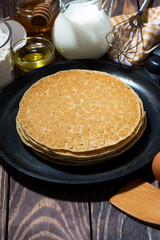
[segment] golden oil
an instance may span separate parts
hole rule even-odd
[[[54,23],[55,19],[59,12],[59,9],[57,0],[53,0],[52,3],[53,14],[52,15],[52,19],[48,26],[47,27],[43,27],[32,25],[31,20],[31,15],[34,8],[37,4],[42,3],[45,1],[43,0],[14,0],[14,20],[15,20],[22,24],[22,25],[25,29],[27,33],[27,36],[31,36],[32,37],[37,36],[46,38],[50,40],[51,40],[51,30]]]
[[[14,53],[14,60],[16,65],[22,70],[26,72],[28,72],[37,68],[42,67],[52,62],[52,61],[54,57],[54,47],[53,49],[51,42],[49,45],[49,41],[47,42],[48,44],[46,44],[47,39],[39,39],[32,37],[34,38],[26,38],[28,39],[26,43],[24,45],[25,40],[22,40],[17,43],[17,50],[15,45],[14,48],[15,49],[16,49]],[[21,45],[19,44],[23,45],[19,49],[18,44]],[[37,42],[34,41],[38,40],[37,41]],[[42,42],[45,41],[44,43]]]

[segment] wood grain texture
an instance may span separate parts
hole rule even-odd
[[[132,14],[137,11],[138,7],[137,9],[137,1],[135,0],[119,0],[121,1],[115,0],[114,3],[112,13],[111,17],[112,16],[113,16],[125,14]]]
[[[136,219],[140,220],[146,223],[152,224],[157,226],[160,225],[160,191],[158,188],[139,178],[134,178],[129,181],[113,196],[109,200],[111,204],[119,209],[128,215],[132,216]]]
[[[57,240],[61,239],[66,240],[90,240],[90,228],[89,211],[87,195],[87,190],[83,187],[68,186],[56,185],[43,182],[24,176],[23,174],[17,173],[14,179],[15,171],[11,178],[10,189],[9,216],[8,227],[8,240],[26,240],[30,239],[43,240],[53,239]]]
[[[86,240],[160,240],[160,229],[146,225],[126,215],[111,205],[108,200],[118,189],[123,183],[123,181],[101,184],[96,184],[89,186],[65,186],[45,183],[31,178],[12,169],[11,177],[8,174],[9,166],[0,159],[0,240]],[[137,10],[136,0],[115,0],[113,11],[114,16],[125,13],[130,13]],[[13,17],[13,0],[0,0],[0,17]],[[151,6],[160,6],[160,0],[155,0],[151,2]],[[152,180],[153,185],[159,187],[158,182]],[[146,170],[143,175],[147,175]],[[10,182],[7,181],[10,177]]]
[[[132,14],[138,11],[139,8],[142,4],[144,0],[115,0],[114,3],[112,13],[111,17],[112,16],[114,16],[124,14]],[[153,7],[160,6],[160,0],[150,0],[150,2],[149,7]]]
[[[2,18],[6,18],[10,17],[12,20],[13,14],[13,1],[15,0],[1,0],[0,3],[0,17]]]
[[[159,188],[159,182],[155,181],[151,171],[151,164],[145,167],[136,173],[131,174],[131,176],[127,176],[121,179],[110,182],[96,186],[95,184],[91,190],[91,211],[92,231],[92,235],[94,236],[93,240],[136,240],[134,239],[141,240],[160,240],[160,232],[158,227],[152,226],[148,224],[145,224],[140,221],[136,220],[130,216],[127,215],[109,203],[109,199],[115,194],[130,180],[136,176],[138,176],[147,181],[151,183],[156,187]]]
[[[8,192],[9,188],[8,177],[8,166],[0,157],[0,239],[5,239],[6,235],[7,227],[7,223],[8,199]]]
[[[114,188],[115,185],[101,185],[101,187],[97,188],[98,187],[94,187],[91,198],[92,200],[91,206],[92,226],[92,231],[93,239],[96,240],[119,240],[123,239],[132,240],[138,239],[136,240],[159,240],[160,238],[160,233],[159,228],[149,226],[144,224],[139,221],[137,221],[129,216],[128,216],[111,205],[108,200],[110,196],[111,193],[115,192],[115,189],[112,191],[111,188]]]
[[[153,7],[160,6],[160,0],[150,0],[149,6],[147,7]],[[141,6],[144,0],[139,0],[139,5]]]

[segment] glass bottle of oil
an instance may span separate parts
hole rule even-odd
[[[51,40],[51,30],[54,22],[59,12],[59,9],[57,0],[52,0],[52,8],[53,10],[52,19],[48,26],[47,27],[43,27],[37,26],[31,24],[31,15],[33,10],[37,4],[42,3],[45,1],[43,0],[14,0],[14,20],[15,20],[22,24],[24,28],[25,28],[27,32],[27,36],[32,37],[37,36],[46,38],[50,40]]]

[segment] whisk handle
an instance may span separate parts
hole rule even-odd
[[[150,0],[144,0],[144,1],[140,9],[139,8],[139,12],[143,13],[144,10],[148,7]]]

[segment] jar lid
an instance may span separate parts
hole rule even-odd
[[[12,35],[12,30],[10,26],[7,21],[4,20],[0,18],[0,29],[2,29],[2,31],[6,30],[7,28],[8,32],[8,36],[4,43],[0,46],[0,48],[4,47],[10,40]]]

